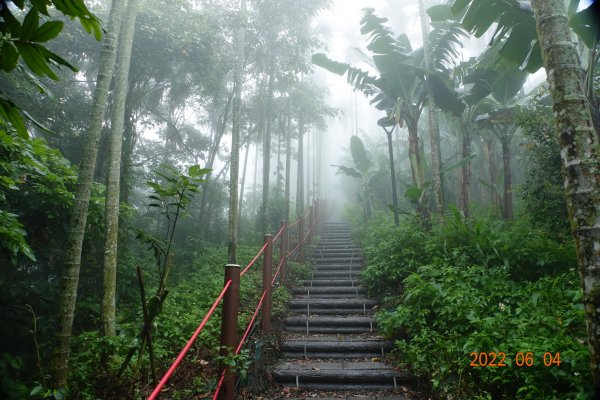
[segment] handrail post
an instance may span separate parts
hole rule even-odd
[[[272,260],[273,236],[269,234],[264,236],[264,241],[267,245],[263,257],[263,294],[266,290],[266,294],[263,302],[262,323],[262,327],[263,333],[270,333],[271,329],[271,316],[272,300],[271,295],[272,273]]]
[[[304,262],[304,247],[303,243],[304,229],[304,216],[300,214],[299,218],[298,229],[299,252],[299,263],[303,264]]]
[[[282,231],[281,235],[280,256],[281,268],[280,275],[281,273],[280,281],[281,279],[281,284],[285,284],[286,274],[287,261],[288,241],[288,232],[287,221],[284,219],[281,223],[281,227]]]
[[[237,346],[237,331],[239,308],[240,274],[240,266],[236,264],[227,264],[225,267],[225,284],[231,279],[231,285],[223,297],[220,351],[220,355],[224,357],[228,355],[229,352],[233,352]],[[233,400],[235,387],[236,378],[234,373],[230,371],[226,373],[221,391],[219,397],[220,400]],[[220,376],[227,367],[221,362],[219,367]]]
[[[307,239],[307,244],[311,244],[314,233],[313,229],[314,227],[313,222],[314,224],[314,213],[315,209],[313,205],[310,206],[309,216],[310,214],[309,221],[309,231]]]

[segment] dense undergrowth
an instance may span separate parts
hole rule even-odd
[[[152,388],[150,364],[147,352],[137,365],[136,357],[119,379],[117,373],[129,349],[138,347],[137,337],[143,321],[141,309],[136,308],[122,313],[124,319],[120,325],[119,334],[113,338],[101,337],[97,330],[81,333],[74,339],[72,361],[77,367],[72,369],[70,392],[74,398],[83,399],[112,398],[116,396],[120,398],[146,398]],[[226,248],[207,248],[194,259],[190,274],[172,288],[163,306],[161,314],[155,321],[153,332],[153,344],[159,380],[196,328],[223,287],[223,260],[227,259]],[[185,359],[169,383],[169,399],[185,399],[191,396],[214,391],[218,378],[220,323],[220,306],[209,321]],[[265,385],[259,374],[247,373],[258,364],[277,350],[277,337],[261,337],[255,335],[249,342],[253,344],[259,343],[260,349],[250,348],[243,350],[241,355],[225,360],[241,375],[243,385],[260,387]],[[258,301],[262,284],[260,261],[242,277],[240,297],[241,310],[239,324],[240,333],[246,328]],[[287,311],[288,290],[280,285],[273,294],[273,323],[281,322]],[[243,247],[238,250],[239,259],[243,266],[253,257],[257,249],[253,247]],[[304,266],[289,261],[288,281],[292,281],[305,270]],[[104,369],[98,368],[103,364],[102,357],[108,354],[109,362]]]
[[[585,399],[590,387],[589,358],[580,284],[576,270],[575,252],[571,240],[560,241],[525,221],[506,222],[491,218],[476,218],[465,220],[457,211],[446,215],[445,223],[434,223],[430,229],[423,228],[416,218],[405,216],[397,227],[390,223],[388,217],[380,215],[365,226],[356,225],[355,236],[363,244],[368,265],[362,276],[370,292],[382,301],[384,307],[377,315],[379,325],[384,334],[396,340],[394,350],[401,366],[409,369],[423,381],[436,396],[462,399]]]

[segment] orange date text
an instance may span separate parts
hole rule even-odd
[[[556,366],[560,366],[561,362],[560,357],[560,352],[555,353],[545,352],[542,357],[536,357],[533,352],[517,352],[513,358],[512,358],[516,367],[531,367],[537,364],[541,364],[547,367]],[[512,362],[507,362],[507,356],[505,352],[471,352],[470,357],[471,361],[469,366],[474,367],[506,367],[513,364]]]

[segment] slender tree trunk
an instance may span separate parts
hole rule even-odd
[[[433,191],[434,195],[437,212],[442,216],[444,209],[442,181],[440,167],[441,169],[441,158],[440,135],[439,123],[437,111],[433,98],[433,89],[430,84],[427,84],[428,96],[428,113],[429,127],[431,146],[432,170]],[[431,52],[429,48],[429,25],[426,17],[425,10],[424,0],[418,0],[423,40],[425,67],[427,71],[432,71]]]
[[[254,165],[253,182],[253,193],[256,194],[257,190],[257,183],[258,169],[259,149],[259,144],[258,141],[255,145]]]
[[[510,150],[511,134],[503,133],[500,138],[501,141],[504,176],[503,203],[503,216],[505,220],[513,220],[512,188],[512,176],[511,159]]]
[[[135,146],[136,138],[134,108],[131,94],[133,93],[133,86],[130,81],[129,84],[125,110],[125,124],[123,134],[123,148],[121,160],[121,172],[120,195],[120,202],[128,204],[131,185],[131,177],[133,154]]]
[[[414,185],[418,188],[424,190],[425,179],[419,145],[419,141],[417,131],[417,121],[412,121],[412,119],[410,124],[407,120],[407,125],[409,136],[409,157]],[[429,211],[427,195],[424,192],[418,206],[418,211],[421,221],[425,226],[429,226],[430,216],[430,211]]]
[[[317,170],[318,164],[318,153],[317,149],[318,137],[322,135],[322,132],[314,132],[313,137],[313,147],[312,152],[313,158],[312,169],[313,175],[312,173],[313,191],[313,200],[316,201],[318,200],[318,191],[317,193],[318,187],[317,174],[318,168]]]
[[[309,206],[311,203],[311,188],[310,183],[311,185],[310,164],[311,166],[310,160],[311,156],[310,151],[310,142],[311,133],[310,131],[306,133],[306,158],[305,162],[306,166],[306,170],[304,175],[306,178],[306,188],[305,186],[306,194],[306,202]]]
[[[118,48],[118,62],[116,68],[115,90],[111,126],[108,179],[107,179],[105,215],[105,243],[103,281],[103,295],[101,307],[101,315],[102,333],[106,336],[116,336],[116,282],[117,266],[119,207],[120,181],[120,169],[126,97],[127,98],[128,78],[136,17],[138,9],[138,0],[128,0],[126,16],[122,23]]]
[[[297,167],[297,185],[296,214],[298,217],[304,214],[304,181],[303,177],[304,171],[304,153],[303,149],[304,133],[304,118],[302,109],[299,114],[298,121],[298,156]]]
[[[278,119],[278,146],[277,151],[276,174],[276,186],[275,195],[278,200],[281,196],[281,188],[282,180],[280,179],[281,175],[281,158],[282,140],[283,124],[281,114],[279,114]]]
[[[275,62],[274,55],[271,54],[266,104],[266,128],[263,146],[263,174],[262,203],[260,213],[261,228],[263,235],[269,231],[268,217],[269,190],[271,155],[271,140],[272,116],[272,104],[275,69]]]
[[[471,177],[471,163],[469,162],[461,167],[459,202],[459,208],[465,217],[469,217],[469,197]],[[463,160],[470,156],[471,150],[471,138],[470,131],[466,125],[467,124],[461,124],[462,136],[462,148],[461,155]]]
[[[388,143],[388,147],[390,164],[390,168],[392,184],[392,198],[394,210],[394,221],[395,225],[399,225],[398,209],[398,205],[396,185],[395,167],[394,160],[393,150],[392,135],[394,129],[388,130],[384,128],[386,132]]]
[[[578,257],[579,270],[584,296],[583,300],[587,325],[590,354],[590,364],[594,388],[594,398],[599,398],[600,394],[600,149],[599,139],[594,129],[585,95],[576,49],[571,41],[571,35],[562,0],[531,0],[545,68],[547,73],[560,142],[565,184],[566,203]]]
[[[286,133],[286,156],[285,175],[284,198],[284,217],[286,221],[290,222],[290,200],[291,184],[290,180],[291,174],[291,142],[293,130],[292,119],[292,101],[291,96],[288,100],[287,128]]]
[[[209,150],[208,158],[206,168],[212,169],[213,167],[214,161],[218,153],[221,141],[226,129],[229,116],[229,111],[233,101],[234,91],[233,91],[228,95],[222,117],[215,125],[216,125],[211,146]],[[202,224],[203,229],[201,233],[202,237],[206,238],[208,236],[210,219],[207,212],[210,195],[210,192],[213,187],[211,178],[213,174],[211,173],[206,178],[205,182],[202,185],[202,191],[200,213],[199,217]]]
[[[55,335],[55,345],[52,363],[54,386],[59,387],[66,387],[67,379],[72,329],[81,261],[82,248],[87,220],[87,214],[92,186],[100,136],[108,98],[108,92],[113,73],[116,56],[116,44],[119,33],[124,5],[125,1],[113,1],[110,12],[108,27],[100,58],[100,64],[93,101],[93,107],[90,119],[90,127],[83,151],[73,205],[71,212],[65,249],[64,271],[61,281],[59,305],[57,316],[57,327]]]
[[[411,167],[411,172],[414,186],[419,188],[423,188],[424,182],[424,175],[422,170],[422,166],[417,128],[417,123],[415,122],[410,124],[407,122],[409,145],[409,159]]]
[[[496,159],[495,152],[493,144],[493,135],[488,133],[484,139],[486,151],[488,155],[489,172],[490,186],[490,192],[492,200],[492,206],[495,213],[500,209],[500,197],[496,186],[498,173],[497,175]]]
[[[241,230],[241,228],[243,201],[245,184],[247,168],[248,158],[250,145],[251,145],[249,137],[246,144],[243,169],[241,184],[239,197],[238,216],[238,237]],[[250,132],[252,129],[247,130]]]
[[[242,76],[244,67],[245,36],[246,30],[246,0],[241,0],[240,12],[242,20],[236,36],[236,52],[235,69],[234,88],[235,92],[233,101],[232,120],[232,141],[230,163],[230,188],[229,211],[229,231],[228,254],[229,263],[233,264],[237,264],[237,252],[238,198],[239,156],[240,127]]]

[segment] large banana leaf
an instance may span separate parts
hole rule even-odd
[[[465,105],[457,92],[450,88],[449,83],[446,83],[442,76],[434,72],[427,74],[427,79],[432,91],[433,98],[436,105],[445,112],[450,112],[456,115],[460,115],[465,109]]]
[[[372,165],[372,161],[370,159],[362,141],[359,137],[355,135],[351,137],[350,146],[352,158],[355,165],[358,170],[365,176],[366,176]]]
[[[430,50],[432,57],[432,68],[436,71],[442,72],[448,74],[452,71],[455,65],[455,60],[459,59],[460,53],[459,49],[462,48],[462,39],[467,36],[466,32],[455,22],[443,21],[445,22],[432,22],[433,29],[429,35]]]
[[[600,4],[598,1],[594,1],[589,7],[579,12],[572,15],[569,22],[570,27],[574,30],[579,37],[585,44],[589,48],[595,48],[600,40]],[[578,7],[572,5],[571,10]],[[580,3],[577,0],[575,3]]]
[[[451,4],[437,5],[427,10],[433,22],[458,20],[463,28],[478,37],[482,35],[495,25],[495,29],[490,45],[501,42],[502,44],[496,56],[529,73],[534,73],[542,67],[542,62],[540,46],[538,40],[533,12],[529,1],[507,0],[456,0]],[[580,0],[569,0],[567,12],[570,26],[589,49],[596,46],[600,40],[600,2],[593,2],[588,8],[577,12]]]
[[[372,62],[367,62],[376,68],[379,76],[375,77],[363,70],[350,65],[332,60],[323,54],[315,54],[312,58],[313,63],[339,75],[346,75],[349,83],[369,97],[376,108],[391,113],[398,104],[403,104],[401,118],[415,118],[427,99],[426,80],[430,79],[434,87],[434,100],[438,106],[445,111],[458,112],[464,106],[450,85],[445,84],[443,79],[435,77],[429,78],[424,66],[423,48],[413,49],[408,38],[404,33],[396,38],[390,28],[385,25],[387,19],[376,16],[373,9],[367,8],[361,20],[361,33],[368,37],[367,49],[372,53]],[[449,65],[451,57],[458,54],[456,49],[463,31],[456,26],[445,25],[443,31],[441,23],[440,28],[433,37],[435,64],[440,66],[438,72],[444,72],[442,66]],[[363,59],[368,58],[367,54],[361,53]]]
[[[342,174],[342,173],[348,176],[354,177],[359,179],[363,177],[361,173],[355,170],[354,168],[348,167],[341,165],[332,165],[334,164],[330,165],[338,168],[338,170],[335,174]]]

